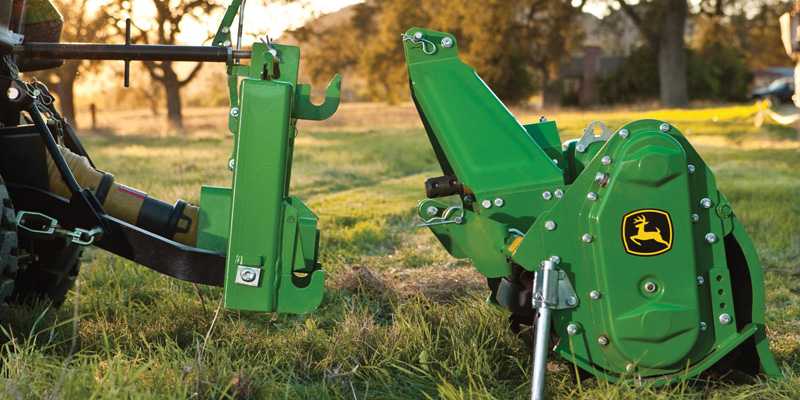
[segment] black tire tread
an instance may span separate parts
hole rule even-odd
[[[1,176],[0,179],[0,303],[5,302],[10,294],[18,271],[18,240],[16,228],[16,224],[15,211],[10,197]]]
[[[0,176],[0,303],[10,299],[17,302],[42,300],[50,301],[57,306],[62,303],[73,286],[78,275],[83,248],[61,238],[53,238],[49,240],[33,239],[18,236],[14,206],[5,185]],[[20,263],[20,248],[28,255],[24,262]]]

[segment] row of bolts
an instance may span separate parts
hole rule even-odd
[[[481,202],[481,206],[486,210],[493,206],[500,207],[504,206],[504,200],[498,197],[493,200],[486,199]],[[545,190],[542,194],[543,200],[551,200],[554,196],[558,199],[563,197],[563,189],[556,189],[552,192]],[[603,188],[607,185],[609,178],[608,173],[598,172],[595,177],[594,181]],[[570,323],[567,327],[567,333],[571,336],[577,335],[579,329],[576,323]],[[649,293],[654,293],[657,289],[657,284],[649,281],[644,284],[644,290]],[[700,206],[705,209],[710,209],[714,203],[708,197],[700,199]],[[726,325],[732,322],[731,316],[727,313],[723,313],[719,317],[720,324]],[[710,232],[705,235],[705,239],[710,245],[717,242],[717,235]],[[557,226],[556,222],[548,219],[544,224],[545,229],[549,231],[555,230]],[[601,299],[601,292],[592,289],[588,296],[593,300]],[[593,235],[586,233],[581,236],[581,240],[587,244],[593,242]],[[601,346],[609,345],[609,338],[602,334],[597,340]],[[601,164],[608,167],[612,162],[612,158],[607,155],[601,158]],[[599,197],[596,192],[588,192],[587,199],[595,202]],[[662,123],[659,127],[660,131],[666,133],[671,129],[670,124]],[[622,129],[617,134],[624,139],[628,137],[630,132],[626,129]],[[693,212],[690,217],[693,223],[699,222],[699,214]],[[688,164],[688,174],[694,174],[696,170],[695,164]],[[697,285],[703,285],[705,281],[704,276],[697,276]],[[700,329],[704,332],[707,328],[706,322],[700,322]],[[625,368],[630,372],[635,368],[634,364],[628,364]],[[583,146],[577,146],[576,151],[583,152],[587,149]],[[573,305],[577,303],[577,299],[571,298]]]

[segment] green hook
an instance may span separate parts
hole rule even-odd
[[[326,89],[324,102],[320,105],[316,105],[311,102],[311,86],[307,84],[298,84],[296,89],[294,110],[293,114],[295,118],[300,119],[321,121],[330,118],[336,111],[340,103],[341,95],[341,76],[337,73],[329,83]]]

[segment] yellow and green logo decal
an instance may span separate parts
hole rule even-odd
[[[622,221],[622,239],[624,246],[626,252],[633,255],[644,256],[652,256],[661,254],[667,252],[672,248],[673,236],[673,228],[670,215],[664,211],[656,209],[642,209],[626,213]]]

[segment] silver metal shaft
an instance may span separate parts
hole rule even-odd
[[[543,274],[543,284],[542,297],[538,302],[534,297],[534,303],[538,303],[535,330],[536,335],[534,348],[531,399],[534,400],[544,400],[544,395],[546,366],[549,353],[549,345],[552,305],[547,304],[548,299],[546,295],[557,289],[554,287],[549,287],[552,283],[558,281],[550,279],[550,274],[557,273],[554,269],[554,263],[549,260],[545,260],[538,274]]]

